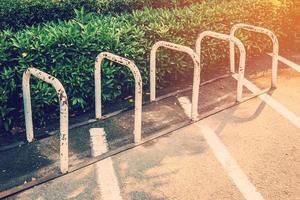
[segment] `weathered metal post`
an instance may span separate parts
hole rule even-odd
[[[240,52],[239,71],[238,77],[237,92],[237,101],[240,102],[242,101],[243,85],[244,74],[246,57],[246,53],[245,48],[241,41],[238,39],[229,35],[219,33],[211,31],[204,31],[199,35],[197,40],[196,43],[196,52],[200,59],[200,64],[201,62],[201,46],[203,38],[208,37],[218,38],[219,39],[228,41],[238,46]]]
[[[242,29],[254,32],[266,34],[272,41],[273,45],[272,64],[272,83],[271,87],[274,88],[276,88],[277,84],[277,73],[278,69],[279,51],[279,43],[277,38],[275,34],[271,31],[265,28],[255,26],[246,24],[237,24],[232,27],[230,34],[233,37],[235,37],[235,34],[237,30]],[[230,42],[230,68],[232,73],[234,73],[235,69],[235,44],[232,42]]]
[[[135,64],[131,61],[125,58],[112,54],[108,52],[101,52],[97,57],[95,65],[95,106],[96,118],[101,120],[102,116],[102,104],[101,77],[101,64],[104,58],[114,62],[118,63],[129,68],[133,74],[135,81],[135,110],[134,131],[134,142],[138,144],[141,140],[141,133],[142,111],[142,79],[139,70]]]
[[[200,75],[201,71],[199,59],[198,55],[190,48],[185,46],[180,45],[164,41],[159,41],[152,46],[150,57],[150,101],[155,101],[156,99],[156,58],[157,50],[161,47],[167,48],[176,51],[183,52],[187,54],[192,58],[194,65],[193,85],[192,96],[192,105],[191,116],[193,121],[196,121],[198,116],[198,101],[199,97],[200,79]]]
[[[32,113],[31,101],[30,88],[30,79],[31,75],[32,75],[41,80],[52,85],[55,89],[58,95],[59,100],[60,104],[60,168],[62,173],[68,172],[68,100],[67,95],[64,88],[58,79],[44,72],[30,66],[23,74],[22,84],[23,92],[24,110],[25,114],[26,132],[28,142],[32,142],[34,138],[33,130]]]

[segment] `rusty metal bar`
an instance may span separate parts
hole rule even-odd
[[[97,57],[95,65],[95,99],[96,119],[101,119],[102,117],[102,103],[101,76],[101,64],[104,58],[114,62],[118,63],[129,68],[133,74],[135,81],[135,110],[134,131],[134,142],[138,144],[141,140],[141,133],[142,111],[142,79],[139,70],[135,64],[131,61],[125,58],[112,54],[108,52],[101,52]]]
[[[238,77],[237,92],[237,101],[240,102],[242,101],[243,85],[244,73],[245,69],[246,53],[245,48],[241,41],[238,39],[229,35],[219,33],[211,31],[203,31],[198,37],[196,43],[196,50],[198,57],[199,55],[200,62],[201,64],[201,44],[203,39],[208,36],[209,37],[217,38],[219,39],[228,41],[233,43],[238,46],[240,52],[239,71]]]
[[[33,129],[32,114],[31,98],[30,91],[30,79],[31,75],[32,75],[41,80],[52,85],[55,89],[58,95],[60,106],[60,169],[62,173],[68,173],[68,100],[67,95],[64,88],[58,79],[44,72],[30,66],[23,74],[22,84],[23,90],[24,112],[25,112],[26,134],[28,142],[32,142],[34,139]]]
[[[150,57],[150,100],[151,102],[156,100],[156,56],[157,52],[160,47],[164,47],[175,51],[183,52],[187,54],[192,58],[194,65],[193,87],[192,92],[192,104],[191,117],[193,121],[197,120],[198,114],[198,100],[199,96],[200,80],[200,75],[201,71],[199,59],[197,55],[191,48],[184,46],[164,41],[160,41],[155,43],[152,47]]]
[[[237,30],[242,29],[254,32],[261,33],[262,33],[268,36],[272,41],[273,45],[272,64],[272,83],[271,87],[274,88],[276,88],[277,84],[277,73],[278,69],[279,51],[279,43],[277,38],[275,34],[271,31],[265,28],[255,26],[251,25],[245,24],[240,23],[233,26],[230,33],[231,36],[234,37]],[[235,46],[233,42],[230,42],[230,68],[232,73],[234,73],[235,69],[235,53],[234,48]]]

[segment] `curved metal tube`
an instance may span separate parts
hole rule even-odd
[[[131,61],[122,57],[112,54],[108,52],[102,52],[97,56],[95,66],[95,100],[96,118],[101,120],[102,116],[102,104],[101,77],[101,64],[104,58],[114,62],[118,63],[127,67],[130,69],[134,76],[135,82],[135,111],[134,132],[134,142],[138,144],[141,140],[141,132],[142,110],[142,79],[139,71],[136,65]]]
[[[201,58],[201,45],[203,38],[208,36],[210,37],[217,38],[219,39],[228,41],[233,43],[238,46],[240,52],[239,71],[238,77],[237,92],[237,101],[240,102],[242,101],[243,85],[244,73],[245,69],[246,53],[245,48],[241,41],[238,39],[229,35],[219,33],[211,31],[203,31],[198,37],[196,43],[196,49],[197,55],[199,55],[200,60]]]
[[[255,26],[251,25],[245,24],[240,23],[233,26],[231,30],[230,35],[234,37],[237,30],[242,29],[254,32],[262,33],[267,35],[272,41],[273,45],[272,64],[272,85],[270,85],[274,88],[276,88],[277,84],[277,73],[278,69],[279,51],[279,43],[277,38],[275,34],[271,31],[265,28]],[[234,43],[230,42],[230,67],[232,74],[235,70],[235,60]]]
[[[62,173],[68,172],[68,100],[67,95],[64,88],[58,79],[44,72],[30,66],[23,74],[22,84],[23,92],[24,110],[25,114],[26,132],[28,142],[32,142],[34,138],[33,130],[32,113],[31,101],[30,88],[30,79],[31,75],[32,75],[41,80],[52,85],[55,89],[58,95],[60,106],[60,169]]]
[[[194,65],[193,85],[192,96],[192,105],[191,116],[193,121],[197,120],[198,114],[198,101],[199,95],[200,79],[200,75],[201,71],[199,59],[196,53],[190,48],[185,46],[172,43],[164,41],[159,41],[152,46],[150,57],[150,101],[155,101],[156,97],[156,56],[158,48],[163,47],[176,51],[183,52],[187,54],[192,58]]]

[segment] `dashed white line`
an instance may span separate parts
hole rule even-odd
[[[229,176],[240,191],[245,198],[245,199],[250,200],[262,200],[264,199],[241,169],[233,157],[232,157],[227,149],[213,130],[212,131],[209,127],[199,124],[197,125],[199,128],[208,145],[209,145],[217,159],[221,164],[228,174]]]
[[[235,160],[230,154],[225,146],[218,137],[215,132],[208,127],[200,123],[197,124],[197,125],[205,140],[212,150],[217,159],[221,164],[229,176],[240,191],[246,200],[265,200],[262,196],[256,189],[245,174],[243,172]],[[178,100],[180,104],[184,110],[185,114],[190,115],[191,103],[188,97],[179,97]]]
[[[122,199],[118,182],[117,176],[116,176],[111,157],[109,157],[97,163],[96,164],[96,169],[97,183],[103,200],[122,200]],[[91,146],[92,152],[92,156],[97,156],[102,154],[108,151],[108,148],[104,130],[103,128],[93,128],[91,129],[90,130]]]
[[[282,116],[289,120],[290,122],[298,128],[300,128],[300,120],[299,116],[298,116],[289,110],[284,106],[277,101],[269,95],[267,94],[262,94],[258,96],[261,100],[262,100],[268,105],[276,111]],[[260,89],[248,80],[246,79],[244,79],[244,86],[249,89],[252,93],[255,93],[260,92]],[[236,73],[232,76],[236,79],[238,78]]]
[[[185,96],[180,96],[182,97],[178,97],[177,99],[179,103],[183,109],[185,114],[190,118],[191,116],[191,102],[189,98]]]
[[[298,72],[300,72],[300,65],[293,62],[284,57],[280,56],[278,56],[278,60],[283,63],[289,66],[294,69]],[[268,55],[272,56],[273,55],[272,53],[268,53]]]

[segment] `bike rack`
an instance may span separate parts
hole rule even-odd
[[[240,102],[242,101],[243,85],[244,73],[245,69],[246,53],[245,48],[241,41],[238,39],[229,35],[219,33],[211,31],[203,31],[198,37],[196,43],[196,49],[197,55],[199,55],[200,60],[201,58],[201,44],[203,39],[208,36],[209,37],[211,37],[219,39],[228,41],[233,43],[238,46],[240,52],[239,71],[238,77],[237,92],[237,101]],[[201,59],[200,62],[201,64]]]
[[[127,67],[130,69],[134,76],[135,82],[135,110],[134,131],[134,141],[136,144],[140,143],[141,139],[141,132],[142,110],[142,79],[139,71],[137,67],[134,63],[133,61],[124,58],[110,53],[108,52],[102,52],[97,56],[95,66],[95,75],[94,73],[95,79],[95,107],[96,119],[101,119],[102,117],[102,103],[101,76],[101,64],[104,58]]]
[[[237,24],[232,27],[230,34],[233,37],[235,37],[235,32],[240,29],[242,29],[254,32],[266,34],[272,41],[273,45],[272,64],[272,81],[271,88],[276,88],[277,84],[277,73],[278,69],[279,51],[279,43],[277,38],[275,34],[271,31],[265,28],[255,26],[246,24],[240,24],[242,23],[238,24]],[[234,47],[235,47],[233,42],[230,42],[230,69],[233,74],[235,70],[235,54]]]
[[[34,139],[33,129],[32,114],[31,98],[30,89],[30,79],[31,75],[32,75],[41,80],[52,85],[55,89],[58,95],[60,106],[60,169],[62,173],[68,173],[68,100],[67,95],[64,88],[58,79],[44,72],[30,66],[23,74],[22,82],[23,94],[24,108],[25,116],[26,130],[26,134],[28,142],[32,142]]]
[[[150,57],[150,101],[152,102],[156,100],[156,56],[158,48],[163,47],[176,51],[183,52],[187,54],[192,58],[194,65],[193,87],[192,90],[192,105],[191,116],[193,121],[197,120],[198,114],[198,100],[199,96],[200,80],[200,75],[201,71],[199,59],[196,53],[190,48],[185,46],[172,43],[164,41],[160,41],[155,43],[152,47]]]
[[[135,81],[135,99],[134,140],[135,144],[132,143],[125,146],[98,156],[79,165],[68,168],[68,102],[66,93],[61,83],[54,77],[33,67],[29,67],[23,74],[23,90],[24,106],[27,138],[28,142],[34,141],[31,104],[30,91],[30,77],[32,75],[52,85],[57,91],[60,103],[60,168],[62,173],[56,174],[40,179],[35,180],[20,186],[0,193],[0,198],[25,190],[63,175],[68,172],[72,172],[129,149],[134,148],[140,145],[171,132],[175,130],[196,122],[206,117],[216,113],[216,109],[202,115],[198,115],[198,103],[200,83],[201,65],[201,45],[203,38],[207,36],[229,41],[230,43],[230,69],[234,76],[238,80],[237,91],[237,102],[222,105],[217,112],[227,109],[240,103],[247,101],[260,94],[256,94],[248,98],[242,98],[243,90],[246,53],[244,46],[239,39],[234,37],[235,31],[239,28],[243,28],[249,30],[254,30],[259,29],[257,32],[267,33],[273,41],[272,85],[276,86],[278,58],[278,50],[279,46],[276,36],[270,31],[266,29],[242,24],[238,24],[233,27],[230,35],[223,34],[210,31],[201,32],[196,42],[196,52],[188,47],[163,41],[160,41],[154,44],[151,50],[150,61],[150,102],[157,101],[160,97],[156,99],[156,55],[158,48],[163,47],[176,51],[187,53],[192,58],[194,65],[194,70],[192,92],[192,120],[181,122],[172,127],[145,138],[141,139],[142,99],[142,81],[140,73],[134,62],[116,55],[106,52],[101,53],[97,56],[95,64],[95,107],[96,119],[90,120],[86,123],[82,123],[77,126],[79,126],[94,122],[98,119],[105,119],[115,115],[123,111],[117,111],[106,116],[102,116],[101,66],[104,58],[127,67],[132,71]],[[238,47],[240,52],[239,65],[239,74],[235,73],[234,52],[234,44]],[[224,77],[222,76],[214,80]],[[207,82],[209,84],[212,80]]]

